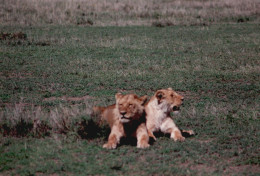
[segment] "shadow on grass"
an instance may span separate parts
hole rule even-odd
[[[0,133],[4,136],[23,137],[27,137],[32,136],[30,137],[40,138],[49,136],[54,133],[63,134],[65,135],[73,131],[77,133],[79,138],[86,139],[93,139],[106,136],[106,138],[109,134],[110,130],[108,126],[101,126],[97,123],[95,122],[91,119],[83,119],[79,122],[72,128],[64,131],[57,131],[51,128],[48,124],[44,123],[37,124],[37,126],[34,124],[30,122],[26,122],[26,121],[22,119],[14,126],[9,126],[8,124],[4,124],[0,125]]]
[[[1,127],[1,134],[2,132],[4,136],[8,136],[23,137],[27,135],[27,134],[33,130],[33,125],[34,124],[30,123],[25,122],[22,118],[19,123],[17,123],[14,127],[10,127],[6,124],[3,124]]]
[[[4,137],[5,136],[24,137],[32,136],[38,138],[43,137],[50,136],[51,132],[51,128],[45,123],[37,124],[37,128],[34,123],[27,122],[23,119],[22,119],[14,126],[12,126],[12,127],[7,124],[4,124],[0,125],[0,133],[2,133]]]
[[[196,135],[196,133],[195,133],[191,130],[184,130],[180,129],[181,132],[183,137],[188,138],[192,137]],[[161,132],[155,132],[154,135],[156,138],[165,137],[170,138],[170,134],[165,134]],[[154,139],[150,137],[149,142],[152,146],[155,141]]]
[[[85,119],[79,123],[79,127],[77,131],[77,134],[83,139],[94,139],[100,137],[108,136],[110,132],[110,130],[108,126],[104,125],[101,126],[98,122],[97,124],[93,119],[89,119],[87,120]]]
[[[101,137],[105,137],[105,141],[107,141],[110,133],[110,130],[108,125],[104,125],[100,126],[100,124],[95,122],[95,121],[91,119],[89,120],[85,120],[81,122],[80,127],[77,133],[83,139],[93,139]],[[137,141],[136,137],[124,137],[120,139],[120,143],[118,146],[118,147],[126,145],[135,146],[137,146]],[[183,137],[188,138],[192,137],[196,135],[195,133],[193,134],[192,135],[190,131],[182,130],[181,131]],[[165,137],[170,138],[170,134],[165,134],[161,132],[156,132],[153,134],[157,137],[155,138]],[[149,140],[149,144],[152,145],[153,145],[155,141],[153,140],[155,139],[151,138]]]

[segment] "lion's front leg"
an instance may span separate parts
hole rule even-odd
[[[118,143],[118,140],[116,134],[112,134],[112,132],[109,136],[108,142],[107,143],[103,145],[103,148],[111,149],[115,149]]]
[[[173,121],[170,117],[169,117],[165,119],[162,124],[161,127],[160,126],[162,132],[165,133],[170,133],[171,137],[174,141],[184,141],[185,139],[185,137],[183,137],[181,132],[178,127],[177,127]]]
[[[151,129],[150,131],[148,128],[148,136],[153,138],[154,140],[155,142],[156,140],[156,138],[153,133]]]
[[[149,137],[145,123],[142,123],[137,129],[136,133],[137,141],[137,148],[146,148],[150,146],[149,143]]]
[[[109,136],[108,141],[107,143],[103,145],[103,148],[111,149],[115,149],[116,148],[118,143],[119,143],[121,138],[124,134],[122,130],[119,126],[113,126],[111,130],[111,132]]]
[[[156,138],[153,133],[155,131],[155,127],[154,123],[151,123],[151,122],[147,120],[146,124],[149,137],[150,137],[154,139],[155,142],[156,140]]]

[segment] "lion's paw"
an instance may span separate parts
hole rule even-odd
[[[103,148],[110,149],[115,149],[116,148],[116,144],[111,143],[107,143],[103,145]]]
[[[185,140],[185,136],[184,138],[179,130],[174,131],[171,135],[171,138],[175,141],[181,141],[181,142]]]
[[[172,139],[174,139],[174,141],[181,141],[181,142],[185,141],[185,137],[181,136],[176,136]]]
[[[141,143],[137,145],[137,148],[148,148],[150,145],[147,143]]]

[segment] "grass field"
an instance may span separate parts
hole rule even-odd
[[[260,97],[260,44],[259,5],[258,1],[201,1],[173,1],[163,0],[159,3],[142,0],[138,1],[95,1],[56,1],[4,1],[0,1],[0,50],[0,175],[260,175],[260,116],[259,111]],[[166,135],[158,134],[158,138],[149,149],[137,149],[134,144],[125,139],[116,150],[106,150],[102,148],[109,134],[109,129],[105,126],[98,127],[90,117],[92,105],[106,106],[115,102],[114,95],[118,92],[152,96],[159,88],[172,88],[185,97],[185,103],[179,115],[173,116],[178,128],[195,130],[196,135],[188,138],[183,142],[174,142]],[[90,12],[77,22],[77,15],[86,11]],[[67,9],[71,10],[67,17],[63,16]],[[114,14],[115,8],[120,10]],[[91,10],[97,13],[92,15]]]
[[[207,27],[168,27],[164,28],[150,27],[61,27],[57,26],[37,27],[2,26],[0,31],[7,31],[12,34],[5,40],[1,40],[1,61],[0,65],[1,73],[1,140],[0,169],[3,174],[35,175],[55,174],[121,174],[134,175],[138,174],[217,175],[259,175],[259,70],[260,36],[258,24],[235,24],[233,25],[215,25]],[[114,96],[115,92],[146,94],[151,96],[157,89],[171,87],[186,97],[185,105],[179,115],[175,117],[176,124],[183,129],[193,129],[198,135],[187,139],[183,143],[171,141],[168,136],[162,136],[148,150],[140,150],[130,145],[123,145],[112,151],[102,149],[109,131],[103,129],[97,134],[90,133],[93,128],[88,124],[90,107],[94,104],[105,105],[114,103]],[[18,38],[17,32],[21,32],[27,36]]]

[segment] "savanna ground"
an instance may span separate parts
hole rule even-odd
[[[71,1],[49,0],[39,1],[27,0],[10,1],[0,0],[0,144],[0,175],[170,175],[260,175],[260,133],[259,108],[260,48],[259,1],[255,0],[247,1],[201,1],[147,1],[143,0],[137,1]],[[157,89],[171,87],[185,97],[185,103],[179,115],[173,117],[176,123],[181,129],[194,129],[196,136],[186,138],[185,142],[174,142],[166,135],[159,135],[157,141],[153,143],[149,149],[140,150],[126,140],[116,150],[106,150],[102,148],[110,131],[105,126],[98,127],[90,117],[92,105],[108,105],[114,103],[114,94],[118,92],[152,96]]]

